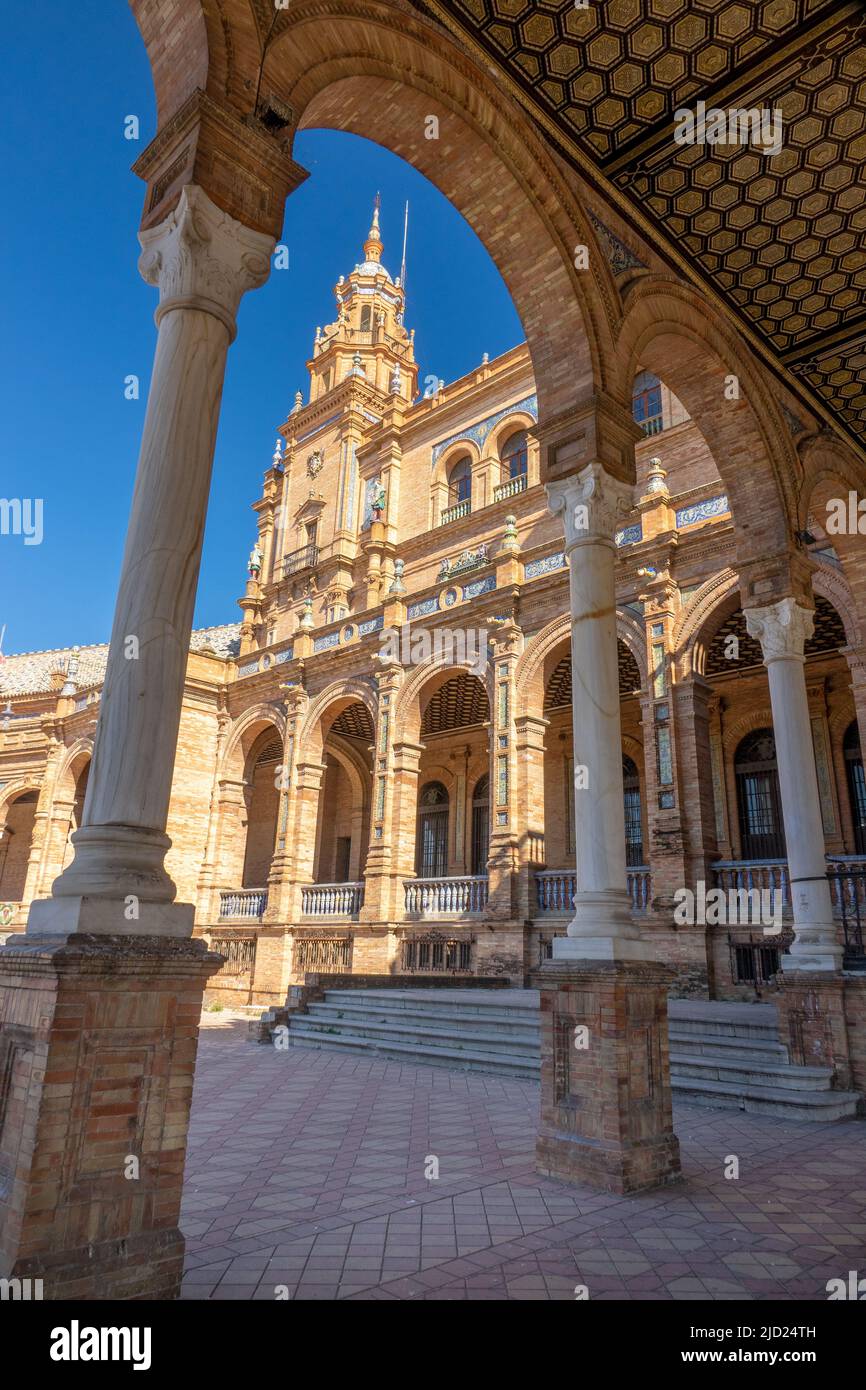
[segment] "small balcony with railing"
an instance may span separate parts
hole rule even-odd
[[[266,888],[244,888],[240,889],[221,890],[219,896],[219,922],[254,921],[261,921],[268,901],[268,892]]]
[[[470,514],[471,510],[471,499],[468,497],[460,500],[443,510],[440,519],[440,526],[445,526]]]
[[[302,887],[302,913],[305,917],[326,918],[356,918],[364,901],[364,881],[312,884]]]
[[[314,543],[309,543],[285,555],[282,564],[283,577],[289,577],[314,568],[318,564],[319,546]]]
[[[479,914],[485,909],[488,899],[488,875],[469,875],[467,876],[419,878],[404,881],[404,904],[407,917],[416,919],[450,917]]]

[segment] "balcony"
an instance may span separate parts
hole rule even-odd
[[[522,493],[527,490],[527,473],[522,473],[494,487],[493,492],[493,499],[494,503],[502,501]]]
[[[266,888],[259,889],[241,889],[220,891],[219,921],[261,920],[268,901],[268,893]]]
[[[471,508],[471,499],[467,498],[445,509],[441,514],[440,523],[443,526],[470,514]]]
[[[660,413],[659,415],[647,418],[638,422],[644,433],[644,435],[648,437],[656,435],[663,431],[663,418]]]
[[[405,911],[409,916],[419,917],[473,914],[482,912],[488,901],[488,879],[486,875],[404,880]]]
[[[315,544],[308,544],[286,555],[283,560],[283,576],[288,577],[315,567],[318,561],[319,547]]]
[[[539,914],[568,915],[573,911],[576,880],[575,872],[570,870],[540,870],[534,874]],[[633,912],[643,914],[649,910],[651,899],[651,872],[649,866],[639,865],[627,868],[627,887]]]
[[[305,916],[326,917],[349,917],[357,915],[364,898],[364,882],[352,882],[308,885],[302,889],[302,912]]]

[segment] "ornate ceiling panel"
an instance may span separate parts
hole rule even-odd
[[[660,250],[713,290],[778,372],[795,375],[804,394],[818,400],[861,445],[866,438],[866,5],[828,0],[590,0],[584,8],[569,0],[417,0],[418,8],[448,24],[476,53],[497,66],[518,96],[582,173],[589,171],[627,217],[631,207],[657,234]],[[772,153],[749,139],[735,143],[679,143],[678,108],[695,108],[700,100],[708,109],[780,112],[782,137]]]

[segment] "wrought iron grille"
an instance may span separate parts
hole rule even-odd
[[[295,968],[297,972],[330,971],[347,972],[351,969],[352,953],[352,939],[348,937],[337,937],[323,936],[309,937],[305,936],[295,939]]]
[[[760,941],[738,942],[729,937],[729,947],[731,951],[732,975],[735,984],[750,984],[758,988],[767,985],[780,970],[780,951],[778,947],[769,946]]]
[[[407,937],[402,941],[401,969],[408,973],[471,973],[474,938],[447,938],[437,933]]]
[[[866,867],[845,867],[833,864],[827,873],[835,911],[841,916],[844,938],[843,969],[866,971],[866,950],[864,946],[864,920],[866,916]]]
[[[256,937],[228,937],[224,938],[214,938],[212,942],[213,949],[226,958],[218,973],[224,975],[236,975],[251,974],[254,968],[256,949]]]

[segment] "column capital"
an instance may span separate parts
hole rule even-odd
[[[614,549],[616,530],[632,506],[632,487],[611,475],[597,462],[593,462],[576,474],[564,479],[545,484],[549,508],[556,515],[561,515],[568,551],[587,543],[605,543]]]
[[[139,261],[139,270],[146,282],[159,288],[160,302],[155,315],[157,324],[169,310],[179,308],[198,309],[213,315],[224,323],[233,341],[236,331],[235,317],[242,296],[246,291],[261,286],[268,277],[274,240],[270,235],[252,230],[222,210],[195,184],[183,188],[176,206],[161,224],[138,233],[142,251]]]
[[[814,631],[814,612],[800,604],[796,598],[789,596],[763,608],[747,608],[744,613],[748,634],[760,642],[765,665],[777,660],[805,660],[805,643]]]

